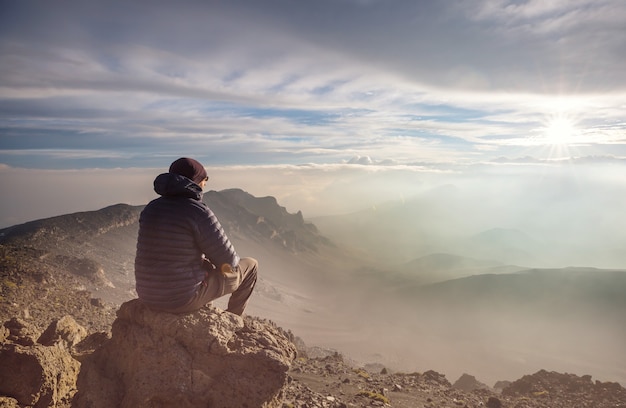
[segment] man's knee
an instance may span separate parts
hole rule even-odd
[[[240,261],[239,266],[242,276],[242,280],[246,280],[248,281],[252,280],[256,281],[257,276],[258,262],[255,258],[242,258]]]
[[[242,258],[240,261],[239,265],[240,267],[244,272],[249,271],[254,271],[255,275],[258,267],[258,262],[256,259],[252,258]]]

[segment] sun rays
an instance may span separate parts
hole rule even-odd
[[[553,159],[568,158],[572,156],[578,138],[579,140],[580,131],[577,127],[576,121],[570,116],[566,114],[561,113],[548,117],[543,128],[542,128],[540,137],[543,141],[544,147],[549,148],[549,158]]]
[[[539,156],[549,159],[556,160],[567,159],[575,156],[583,140],[582,136],[584,132],[575,116],[567,113],[560,112],[546,115],[538,122],[539,126],[532,129],[529,136],[521,139],[516,139],[520,146],[525,146],[534,150],[538,149],[544,153]]]
[[[543,133],[546,140],[546,144],[553,145],[568,145],[575,142],[576,137],[580,132],[577,128],[575,122],[569,116],[559,115],[550,119],[547,123]]]

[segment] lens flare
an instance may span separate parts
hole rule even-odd
[[[579,132],[574,121],[570,118],[566,116],[555,116],[549,120],[543,132],[543,136],[545,139],[546,144],[555,145],[567,145],[571,144],[575,141],[576,137]]]

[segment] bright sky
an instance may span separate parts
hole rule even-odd
[[[626,162],[626,4],[623,0],[450,0],[428,1],[402,0],[231,1],[0,0],[0,177],[5,185],[30,168],[48,172],[87,169],[162,169],[179,156],[193,156],[208,166],[269,166],[290,174],[298,166],[349,166],[402,167],[434,172],[487,163],[518,165],[544,163],[571,158],[594,162]],[[56,189],[76,187],[61,184],[71,173],[54,173],[61,180]],[[3,218],[1,225],[24,218]]]

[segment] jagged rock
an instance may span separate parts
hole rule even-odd
[[[502,403],[498,398],[494,397],[489,397],[488,402],[487,400],[486,407],[489,408],[502,408]]]
[[[112,327],[112,337],[84,361],[78,381],[78,391],[74,403],[76,408],[147,407],[257,407],[281,407],[280,394],[287,381],[287,372],[296,354],[295,347],[284,332],[272,324],[247,317],[245,319],[213,307],[206,307],[192,314],[182,315],[153,312],[136,299],[122,304]]]
[[[0,396],[0,407],[3,408],[20,408],[17,400],[13,398]]]
[[[3,325],[4,326],[0,326],[0,344],[3,343],[5,343],[10,335],[11,334],[8,328]]]
[[[91,300],[90,298],[90,303],[92,306],[100,308],[104,308],[106,306],[101,298],[92,298]]]
[[[380,373],[384,370],[386,370],[385,366],[383,364],[379,363],[365,363],[363,367],[365,370],[371,373]]]
[[[82,363],[84,359],[91,355],[96,350],[105,344],[110,338],[110,333],[106,332],[97,332],[91,334],[86,337],[72,348],[71,352],[73,357]]]
[[[25,346],[30,346],[36,344],[36,339],[39,337],[40,333],[35,326],[22,319],[14,317],[4,323],[4,328],[8,329],[8,335],[5,330],[4,338],[6,339],[3,341],[8,341]]]
[[[86,329],[78,324],[71,316],[67,315],[59,319],[53,321],[37,340],[37,343],[46,346],[51,346],[58,343],[62,344],[67,350],[71,350],[72,348],[86,337],[87,333]]]
[[[64,347],[39,345],[41,344],[25,345],[19,343],[21,339],[17,338],[18,343],[7,340],[0,347],[0,395],[10,398],[2,401],[2,406],[12,407],[10,399],[15,399],[20,406],[34,406],[38,408],[67,406],[76,391],[76,381],[80,367],[80,363],[74,359]]]
[[[446,379],[445,375],[437,372],[433,370],[429,370],[425,372],[422,375],[425,382],[436,385],[447,387],[451,387],[451,383]]]
[[[487,385],[477,380],[474,376],[464,373],[452,386],[452,388],[459,389],[465,391],[472,391],[478,389],[490,389]]]
[[[496,382],[493,387],[496,392],[502,392],[503,389],[507,387],[511,384],[511,381],[506,380],[502,380]]]

